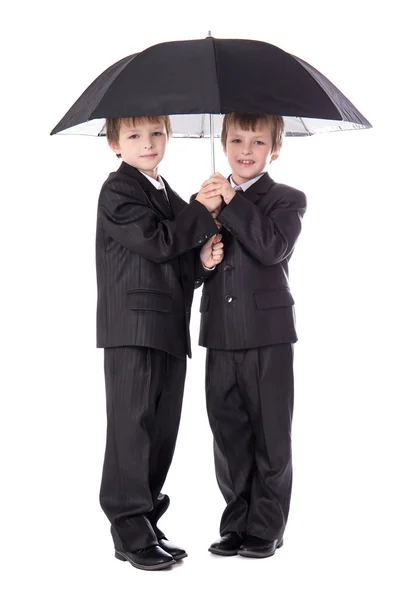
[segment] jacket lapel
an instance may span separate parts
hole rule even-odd
[[[261,178],[248,188],[247,192],[243,192],[246,198],[247,198],[257,205],[260,201],[262,196],[266,195],[274,184],[274,182],[267,172],[261,177]]]
[[[179,264],[179,272],[178,274],[181,281],[184,292],[185,298],[190,298],[193,287],[193,283],[195,268],[195,254],[192,252],[186,252],[178,257],[179,263],[175,263],[173,264]],[[184,208],[188,206],[188,203],[178,196],[165,180],[163,177],[163,180],[173,214],[174,217],[178,215]]]
[[[187,205],[187,203],[175,193],[163,177],[162,179],[164,183],[170,204],[173,216],[177,216]]]
[[[167,218],[169,219],[173,218],[174,214],[173,215],[172,206],[168,202],[162,190],[158,190],[152,185],[153,189],[149,190],[150,198],[151,203]]]
[[[137,169],[122,161],[118,171],[133,178],[140,183],[152,205],[166,218],[171,219],[173,215],[172,211],[166,199],[162,190],[157,190],[155,186]]]

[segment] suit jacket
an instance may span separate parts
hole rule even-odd
[[[180,198],[164,180],[170,204],[166,200],[162,190],[157,190],[148,179],[135,168],[123,162],[117,172],[111,173],[102,187],[99,197],[96,242],[96,260],[98,293],[97,316],[97,347],[107,347],[133,345],[150,347],[165,351],[180,357],[191,356],[189,325],[194,288],[202,283],[210,272],[203,269],[199,256],[199,249],[209,237],[219,231],[209,211],[199,201],[189,204]]]
[[[297,341],[295,326],[294,301],[289,288],[288,264],[301,229],[302,218],[306,209],[306,198],[304,193],[286,185],[278,184],[266,173],[245,192],[237,192],[230,203],[221,210],[218,219],[223,226],[224,260],[205,282],[200,304],[201,322],[199,344],[209,348],[230,350],[251,348],[274,344]]]

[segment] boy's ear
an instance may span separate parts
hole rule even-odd
[[[276,160],[279,156],[279,151],[275,151],[271,154],[271,158],[270,163],[271,163]]]
[[[108,144],[111,149],[112,150],[117,154],[121,153],[120,152],[120,150],[119,143],[114,141],[108,140]]]

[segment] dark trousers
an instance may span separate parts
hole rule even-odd
[[[116,549],[130,551],[153,546],[164,534],[157,528],[157,521],[169,506],[169,498],[161,493],[173,456],[180,420],[186,370],[186,359],[179,358],[159,350],[143,347],[126,347],[105,348],[104,355],[107,413],[107,436],[103,471],[100,494],[100,503],[111,524],[111,531]]]
[[[233,530],[268,540],[281,539],[285,528],[289,510],[292,482],[291,429],[293,409],[293,344],[281,344],[245,350],[228,351],[208,349],[206,363],[206,392],[208,416],[214,437],[214,453],[216,473],[218,484],[227,504],[221,520],[220,531],[221,535]]]

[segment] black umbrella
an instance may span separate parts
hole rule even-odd
[[[204,115],[221,115],[232,112],[251,114],[284,115],[286,136],[302,136],[324,131],[370,128],[370,124],[348,99],[323,75],[306,62],[270,44],[258,41],[234,39],[216,39],[210,36],[204,39],[161,43],[136,54],[124,58],[107,69],[89,86],[61,120],[51,133],[77,133],[95,135],[105,135],[104,117],[124,117],[154,115],[172,115],[173,134],[178,137],[213,137],[219,133],[219,123]]]

